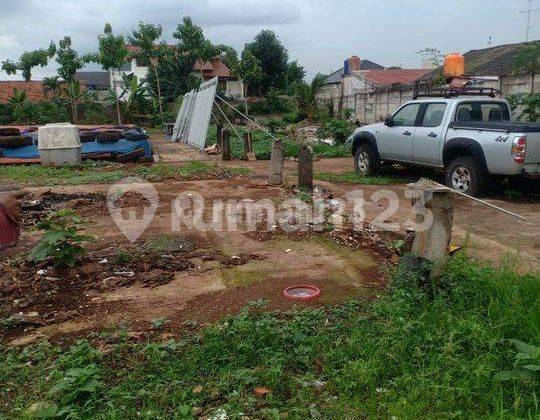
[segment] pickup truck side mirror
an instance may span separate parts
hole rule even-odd
[[[392,116],[389,116],[385,118],[384,123],[386,126],[391,127],[394,125],[394,120]]]

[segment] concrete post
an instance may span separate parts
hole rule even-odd
[[[244,132],[243,137],[243,160],[248,160],[248,157],[251,152],[252,154],[251,137],[249,132]]]
[[[221,141],[222,137],[223,125],[221,124],[217,124],[216,127],[216,141],[217,143],[221,150],[222,146]]]
[[[221,138],[222,156],[222,160],[225,161],[230,161],[231,159],[231,154],[229,136],[229,132],[227,129],[223,129],[221,133]]]
[[[285,155],[284,146],[282,140],[278,139],[274,141],[272,151],[269,172],[269,183],[273,185],[278,185],[282,184],[283,180],[283,174]]]
[[[429,260],[437,265],[444,260],[448,253],[452,233],[453,221],[453,211],[454,209],[452,193],[447,188],[434,186],[422,186],[423,180],[420,180],[417,184],[408,184],[408,189],[413,192],[413,196],[412,203],[415,214],[415,219],[417,226],[413,243],[412,250],[413,255]]]
[[[298,163],[298,188],[302,190],[313,191],[313,156],[311,148],[307,146],[303,146],[300,150],[299,154]]]

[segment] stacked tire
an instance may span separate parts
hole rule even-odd
[[[144,131],[139,128],[134,128],[123,131],[122,135],[126,140],[133,141],[140,141],[148,139],[147,135]]]
[[[85,143],[94,142],[98,133],[95,131],[79,131],[79,135],[80,141],[81,143]]]
[[[108,130],[106,131],[102,131],[97,133],[95,138],[98,143],[105,144],[112,144],[118,142],[122,136],[121,132],[113,130]]]
[[[6,127],[4,128],[0,128],[0,148],[10,149],[27,146],[34,145],[33,140],[31,136],[21,135],[19,128]]]

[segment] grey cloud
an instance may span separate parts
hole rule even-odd
[[[341,66],[343,59],[353,54],[387,65],[418,67],[420,63],[415,53],[428,45],[440,48],[443,52],[460,51],[485,47],[489,36],[498,44],[523,41],[525,28],[524,15],[518,12],[527,6],[526,0],[448,0],[442,3],[429,0],[365,0],[343,1],[317,0],[147,0],[0,0],[0,61],[9,58],[16,59],[23,51],[47,46],[50,40],[56,40],[65,35],[71,35],[75,48],[83,52],[97,48],[97,36],[103,29],[104,22],[110,22],[115,32],[127,34],[141,19],[163,25],[165,40],[171,40],[172,33],[183,16],[190,15],[214,42],[231,44],[239,50],[261,30],[266,28],[274,30],[289,50],[290,58],[299,60],[311,75],[318,71],[327,72]],[[54,62],[45,69],[36,69],[33,74],[36,78],[55,73],[55,67]],[[540,13],[533,20],[533,36],[539,37]],[[0,71],[0,80],[8,77]]]

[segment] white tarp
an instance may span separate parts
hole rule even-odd
[[[171,140],[175,142],[181,141],[186,143],[193,109],[193,100],[197,91],[193,90],[184,95],[184,97],[178,115],[176,119]]]
[[[217,77],[201,84],[199,88],[198,92],[194,98],[194,104],[192,108],[192,113],[187,138],[187,143],[192,146],[200,150],[204,150],[205,146],[207,133],[218,82],[218,78]]]

